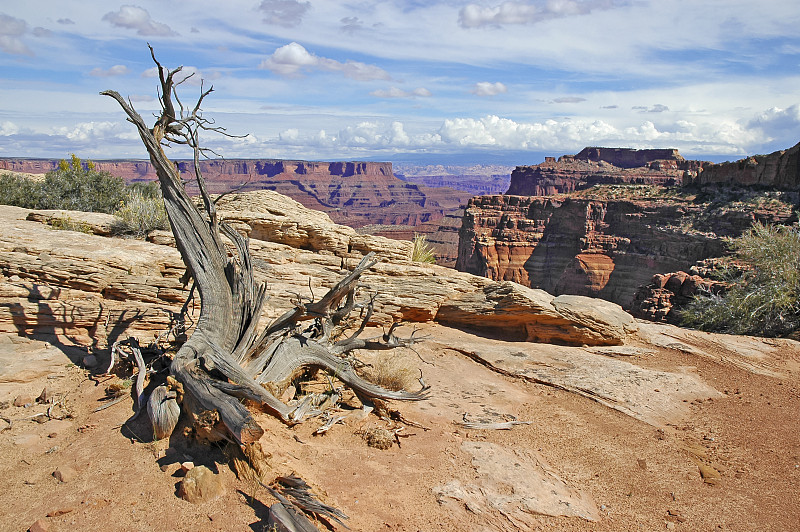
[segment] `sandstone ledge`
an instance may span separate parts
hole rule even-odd
[[[332,223],[327,215],[309,209],[270,190],[227,196],[219,205],[221,217],[248,235],[257,278],[268,283],[270,300],[262,320],[271,320],[291,307],[298,294],[305,299],[318,298],[366,253],[375,251],[382,260],[362,276],[362,297],[376,293],[373,325],[387,325],[397,321],[421,322],[436,321],[452,326],[474,329],[517,340],[582,345],[617,345],[633,330],[623,319],[633,320],[614,305],[585,298],[558,302],[550,294],[509,282],[498,282],[438,266],[410,262],[411,243],[358,234],[352,229]],[[160,231],[153,235],[156,243],[52,229],[44,224],[54,216],[69,216],[76,221],[86,220],[101,233],[106,221],[102,216],[76,212],[41,213],[7,206],[0,215],[0,291],[6,303],[0,308],[0,331],[22,334],[43,333],[80,340],[101,348],[124,334],[139,334],[149,338],[169,328],[171,316],[188,297],[190,285],[184,281],[185,268],[169,234]]]

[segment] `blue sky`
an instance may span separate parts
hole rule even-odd
[[[147,158],[144,149],[116,103],[97,92],[113,88],[129,98],[148,121],[156,109],[156,81],[146,42],[151,42],[161,63],[196,74],[181,86],[184,101],[197,97],[201,77],[216,90],[206,101],[206,114],[243,139],[208,137],[206,143],[229,158],[373,159],[391,161],[395,158],[476,162],[489,158],[511,164],[540,162],[520,158],[575,153],[587,145],[677,148],[686,156],[730,159],[787,148],[800,142],[800,3],[795,0],[724,1],[668,0],[414,1],[220,0],[137,1],[127,4],[96,0],[0,1],[0,157],[64,157],[73,152],[84,158]]]

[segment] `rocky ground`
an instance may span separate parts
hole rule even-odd
[[[440,268],[409,263],[406,245],[358,234],[288,203],[247,196],[236,198],[237,228],[250,234],[255,263],[270,284],[274,315],[291,304],[292,292],[318,294],[361,254],[375,249],[390,257],[363,278],[367,289],[381,292],[375,325],[403,318],[427,338],[413,350],[397,352],[405,367],[420,369],[432,393],[426,402],[390,404],[408,424],[364,414],[347,394],[339,408],[346,418],[323,435],[312,434],[323,422],[314,418],[290,429],[263,413],[257,418],[267,431],[260,444],[268,454],[268,479],[293,472],[309,483],[322,500],[343,510],[352,530],[791,530],[800,523],[800,510],[795,503],[800,483],[800,342],[707,334],[627,319],[612,305],[587,298],[557,298],[510,283],[499,283]],[[133,334],[147,342],[169,325],[168,312],[177,308],[185,295],[179,258],[165,233],[142,242],[100,236],[108,219],[87,216],[90,234],[50,230],[46,222],[64,213],[37,213],[5,207],[0,215],[0,453],[4,489],[0,493],[0,527],[4,530],[267,530],[268,508],[275,500],[254,480],[237,479],[223,448],[202,445],[184,437],[181,425],[169,441],[153,442],[144,416],[134,419],[133,399],[125,393],[116,404],[107,400],[107,341]],[[176,496],[187,462],[206,466],[215,474],[203,500],[194,504]],[[378,428],[400,431],[388,450],[369,446],[366,439]],[[306,386],[326,386],[325,378]]]

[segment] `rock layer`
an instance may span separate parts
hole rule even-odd
[[[542,196],[567,193],[586,188],[599,184],[641,184],[674,186],[693,179],[702,171],[704,166],[711,163],[686,160],[675,149],[653,150],[636,150],[620,148],[607,148],[594,147],[586,148],[574,156],[567,155],[557,158],[547,157],[544,163],[531,166],[519,166],[512,172],[510,185],[506,195]]]
[[[701,172],[694,175],[686,175],[684,181],[685,185],[720,185],[759,186],[785,190],[800,190],[800,142],[793,147],[786,150],[777,151],[767,155],[755,155],[733,162],[706,165]]]
[[[626,336],[608,320],[596,320],[594,304],[585,303],[585,313],[557,306],[551,295],[510,283],[500,283],[438,266],[410,262],[411,243],[358,234],[351,228],[334,224],[326,214],[308,210],[293,200],[268,191],[230,195],[218,203],[219,215],[248,236],[257,278],[268,282],[270,297],[263,319],[270,320],[293,307],[298,297],[312,300],[340,279],[347,267],[355,265],[366,253],[376,252],[382,260],[362,276],[362,295],[375,294],[374,326],[402,320],[411,322],[440,321],[459,327],[481,327],[491,321],[493,334],[519,337],[523,340],[601,345],[622,343]],[[0,231],[0,293],[5,301],[0,307],[0,332],[52,335],[61,343],[72,342],[102,347],[127,334],[139,334],[147,338],[169,329],[173,315],[190,294],[184,268],[170,234],[156,231],[147,242],[50,229],[45,223],[49,214],[5,206]],[[86,215],[87,227],[103,231],[108,222],[99,214]],[[514,304],[497,303],[509,294]],[[84,213],[72,212],[70,216],[78,222]],[[618,307],[604,311],[624,315]],[[548,323],[540,328],[531,324]]]
[[[400,224],[415,226],[435,222],[463,205],[469,197],[469,193],[448,188],[431,188],[400,180],[393,174],[391,162],[316,162],[293,160],[263,159],[237,160],[203,160],[200,165],[210,193],[221,193],[240,188],[244,191],[264,189],[274,190],[292,198],[310,208],[328,213],[336,222],[355,227],[373,224],[395,225]],[[155,172],[149,161],[123,160],[94,161],[96,169],[124,178],[128,183],[156,180]],[[7,159],[0,159],[0,170],[41,174],[57,169],[59,161],[48,159]],[[180,171],[189,181],[188,188],[195,191],[193,164],[189,161],[175,161]]]
[[[625,306],[629,303],[636,288],[650,280],[655,273],[680,270],[704,258],[721,254],[725,248],[721,238],[698,232],[685,232],[676,227],[676,221],[691,215],[694,208],[690,202],[676,202],[616,200],[602,201],[564,197],[544,197],[493,196],[474,198],[468,204],[461,230],[457,269],[498,280],[509,280],[556,294],[572,294],[599,297]]]

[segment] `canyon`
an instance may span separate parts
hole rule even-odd
[[[548,159],[540,165],[516,167],[507,194],[472,198],[467,205],[459,235],[458,270],[497,279],[510,280],[555,294],[577,294],[603,298],[630,309],[639,287],[650,283],[654,275],[689,270],[696,262],[726,253],[726,239],[738,236],[755,222],[786,224],[796,222],[800,176],[797,169],[800,144],[790,149],[731,163],[714,164],[709,162],[685,160],[676,150],[639,150],[589,147],[577,154]]]
[[[143,345],[162,341],[191,290],[171,232],[153,230],[146,241],[107,236],[112,215],[69,211],[38,211],[7,206],[0,211],[0,472],[8,489],[0,491],[0,515],[8,530],[218,530],[226,532],[269,529],[273,497],[257,483],[293,474],[307,483],[322,502],[343,510],[350,530],[562,530],[606,532],[637,529],[738,530],[790,530],[800,518],[800,508],[789,503],[797,493],[797,430],[800,402],[797,392],[800,343],[790,340],[718,335],[636,320],[613,303],[579,296],[555,296],[508,281],[496,281],[409,260],[413,244],[362,234],[271,190],[230,194],[219,202],[219,216],[248,237],[255,277],[266,285],[270,297],[262,317],[265,325],[303,301],[318,299],[370,251],[381,259],[362,276],[358,301],[374,301],[367,334],[378,336],[393,324],[406,322],[398,334],[420,338],[413,347],[391,353],[431,390],[426,401],[389,403],[386,415],[364,409],[353,393],[339,387],[335,373],[304,377],[284,401],[336,387],[342,398],[319,406],[326,414],[289,426],[254,408],[253,415],[267,430],[259,441],[268,461],[257,477],[245,476],[227,450],[198,441],[186,417],[169,440],[155,440],[128,387],[115,399],[110,386],[132,377],[132,360],[110,360],[114,341],[134,336]],[[178,498],[191,469],[207,469],[215,488],[192,502]],[[371,446],[366,434],[379,428],[397,435],[388,448]],[[53,229],[65,216],[82,223],[86,232]],[[385,352],[360,349],[358,359],[373,366]],[[320,435],[327,414],[342,418]],[[196,301],[186,306],[194,320],[200,308]],[[160,377],[150,372],[149,394]]]
[[[210,193],[220,194],[234,190],[273,190],[289,197],[309,208],[328,213],[335,222],[355,228],[369,227],[366,231],[409,239],[416,233],[431,235],[430,241],[438,250],[441,264],[454,265],[457,236],[451,225],[461,217],[461,209],[473,193],[446,187],[431,187],[401,180],[394,175],[392,164],[387,162],[318,162],[274,159],[216,160],[201,161],[200,166]],[[127,183],[148,182],[157,179],[151,162],[140,160],[103,160],[94,162],[96,169],[124,179]],[[0,170],[33,174],[43,174],[57,169],[59,160],[47,159],[0,158]],[[188,190],[196,192],[192,161],[175,161],[181,173],[186,177]],[[405,229],[399,233],[391,230],[399,226]],[[444,220],[444,228],[440,235],[440,221]],[[447,181],[455,186],[458,179]]]

